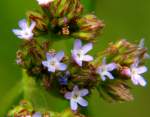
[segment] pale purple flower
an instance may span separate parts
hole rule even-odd
[[[62,60],[64,56],[64,52],[62,51],[59,52],[55,55],[48,53],[46,55],[47,60],[46,61],[42,61],[42,63],[44,67],[47,67],[49,72],[55,72],[57,70],[61,71],[65,71],[67,69],[67,65],[63,63],[61,63],[61,59]]]
[[[65,98],[69,100],[70,100],[70,105],[72,110],[75,111],[77,110],[78,106],[78,104],[84,107],[88,106],[88,103],[85,99],[81,98],[85,96],[89,93],[88,89],[83,89],[79,90],[78,86],[74,86],[73,91],[72,92],[68,92],[65,94]]]
[[[135,63],[131,65],[131,67],[127,69],[127,67],[123,72],[124,74],[129,76],[130,78],[131,76],[131,81],[132,81],[134,85],[140,85],[144,87],[145,85],[146,87],[146,83],[147,84],[145,80],[141,75],[142,74],[148,71],[147,67],[146,66],[142,66],[138,67],[138,63],[136,61]]]
[[[76,63],[80,66],[82,66],[82,62],[85,61],[85,62],[89,62],[93,60],[93,57],[89,55],[85,55],[93,48],[93,44],[91,43],[85,44],[87,45],[82,46],[82,44],[81,40],[77,39],[74,44],[74,47],[72,51],[70,52],[72,52],[72,56]]]
[[[139,49],[141,49],[145,48],[145,45],[144,40],[145,42],[144,38],[142,38],[139,44]],[[149,59],[150,59],[150,55],[147,53],[145,53],[144,56],[144,58]]]
[[[37,0],[38,4],[42,5],[46,5],[54,1],[55,0]]]
[[[103,60],[102,65],[97,68],[97,72],[101,77],[104,82],[108,76],[109,79],[114,79],[114,77],[111,73],[111,71],[115,70],[116,68],[117,70],[117,65],[114,63],[106,64],[106,59],[104,56]]]
[[[36,22],[32,21],[31,20],[31,24],[30,27],[25,19],[19,21],[19,27],[22,29],[14,29],[12,30],[15,35],[17,35],[18,38],[23,39],[29,40],[32,39],[34,34],[32,33],[34,32],[32,32],[36,25]]]
[[[37,112],[33,114],[32,117],[42,117],[42,114],[39,112]]]

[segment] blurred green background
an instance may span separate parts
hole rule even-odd
[[[146,46],[150,48],[150,0],[90,0],[91,6],[87,6],[89,10],[90,8],[90,12],[94,12],[99,18],[103,19],[106,25],[102,35],[99,39],[95,46],[95,50],[103,50],[107,46],[108,42],[115,41],[121,38],[125,38],[132,42],[138,42],[141,38],[145,38]],[[2,112],[6,108],[12,103],[11,100],[15,99],[20,93],[21,70],[15,63],[15,53],[21,41],[13,35],[11,30],[15,27],[17,27],[18,20],[24,18],[26,11],[31,10],[40,9],[35,0],[1,0],[0,15],[0,117],[5,117]],[[89,107],[88,112],[93,117],[150,117],[150,87],[149,82],[150,72],[144,75],[147,80],[149,84],[144,88],[140,87],[136,87],[131,91],[134,93],[135,99],[133,102],[114,104],[110,104],[106,102],[99,98],[97,93],[93,96],[91,98]],[[82,0],[85,4],[89,3],[89,0]],[[147,64],[150,68],[150,62],[147,62]]]

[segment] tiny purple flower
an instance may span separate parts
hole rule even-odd
[[[70,100],[70,105],[72,110],[75,111],[77,110],[78,106],[78,104],[84,107],[87,107],[88,105],[88,103],[85,99],[81,98],[85,96],[89,93],[88,89],[83,89],[79,90],[78,86],[74,86],[73,91],[72,92],[68,92],[65,94],[65,98],[69,100]]]
[[[106,64],[106,59],[104,56],[103,60],[102,65],[98,67],[97,72],[101,77],[104,82],[106,79],[107,76],[109,79],[114,79],[114,77],[111,73],[111,71],[115,70],[116,68],[117,70],[117,65],[114,63]]]
[[[28,40],[32,39],[34,34],[32,33],[34,32],[32,32],[36,25],[36,22],[32,21],[31,20],[31,24],[29,27],[26,20],[24,19],[20,21],[19,22],[19,27],[22,29],[14,29],[12,30],[15,35],[17,35],[18,38]]]
[[[93,60],[93,57],[89,55],[86,55],[86,53],[87,53],[93,48],[93,44],[91,43],[85,44],[87,45],[82,46],[82,44],[81,40],[78,39],[75,41],[74,48],[71,52],[72,52],[72,56],[76,63],[80,66],[82,66],[82,62],[84,61],[89,62]]]
[[[71,72],[67,71],[64,76],[60,77],[59,80],[60,85],[67,85],[68,83],[68,78],[70,77],[70,73]]]
[[[124,70],[123,72],[124,74],[129,76],[130,78],[131,76],[131,81],[132,81],[134,85],[140,85],[144,87],[145,85],[146,87],[146,83],[147,84],[145,80],[140,74],[142,74],[148,71],[147,67],[146,66],[142,66],[138,67],[138,62],[134,62],[136,63],[132,64],[130,68]]]
[[[32,117],[42,117],[42,114],[39,112],[37,112],[33,114]]]
[[[65,52],[61,51],[59,52],[55,55],[48,53],[46,55],[47,60],[46,61],[42,61],[43,66],[48,68],[48,71],[51,72],[55,72],[57,70],[61,71],[65,71],[67,69],[67,65],[63,63],[59,62],[63,59],[64,55],[64,53]]]
[[[144,40],[145,42],[144,38],[142,38],[139,44],[139,49],[142,49],[146,47],[144,47],[145,45]],[[145,53],[144,56],[145,59],[150,59],[150,55],[147,53]]]

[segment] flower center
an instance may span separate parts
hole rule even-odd
[[[107,70],[106,66],[104,64],[102,67],[102,72],[106,72]]]
[[[78,92],[74,93],[73,98],[73,99],[77,99],[79,97],[79,93]]]
[[[78,58],[82,60],[83,58],[83,54],[82,50],[79,50],[77,54],[77,56],[80,57]]]
[[[56,60],[51,60],[49,64],[52,66],[56,67],[57,63]]]
[[[24,32],[25,35],[29,35],[29,32],[27,31]]]
[[[132,74],[134,75],[138,74],[137,73],[136,69],[132,69]]]

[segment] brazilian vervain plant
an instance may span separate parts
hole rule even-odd
[[[96,37],[100,34],[105,25],[104,25],[103,21],[98,19],[93,13],[89,14],[84,14],[83,12],[84,8],[80,1],[81,0],[36,0],[43,10],[40,12],[31,11],[27,13],[27,18],[19,21],[19,25],[20,29],[13,29],[13,33],[19,38],[22,39],[22,43],[16,54],[16,63],[23,69],[24,79],[24,85],[27,84],[26,88],[31,89],[31,93],[27,93],[27,101],[21,101],[20,105],[15,107],[8,112],[8,117],[78,117],[85,117],[80,112],[81,109],[88,106],[88,102],[85,98],[92,94],[92,90],[95,89],[100,93],[100,97],[110,102],[120,102],[129,101],[133,100],[133,96],[131,92],[130,93],[131,88],[128,82],[132,81],[131,82],[135,85],[146,86],[146,81],[141,74],[147,72],[147,68],[145,65],[145,60],[149,58],[149,56],[147,52],[147,48],[144,47],[144,42],[143,38],[139,44],[130,43],[125,39],[118,40],[116,43],[110,43],[104,51],[100,51],[93,56],[87,53],[93,49],[93,46],[96,41]],[[30,96],[32,92],[34,86],[39,88],[39,93],[43,91],[43,92],[51,96],[55,91],[56,96],[58,96],[65,101],[68,100],[70,103],[70,109],[66,108],[66,110],[61,113],[54,112],[46,108],[48,107],[35,107],[37,106],[34,102],[34,97]],[[71,50],[68,50],[70,54],[66,54],[63,48],[59,51],[55,49],[55,45],[58,41],[63,40],[68,40],[73,39],[71,38],[75,39],[73,44],[70,46],[73,46]],[[38,103],[43,103],[39,101]]]

